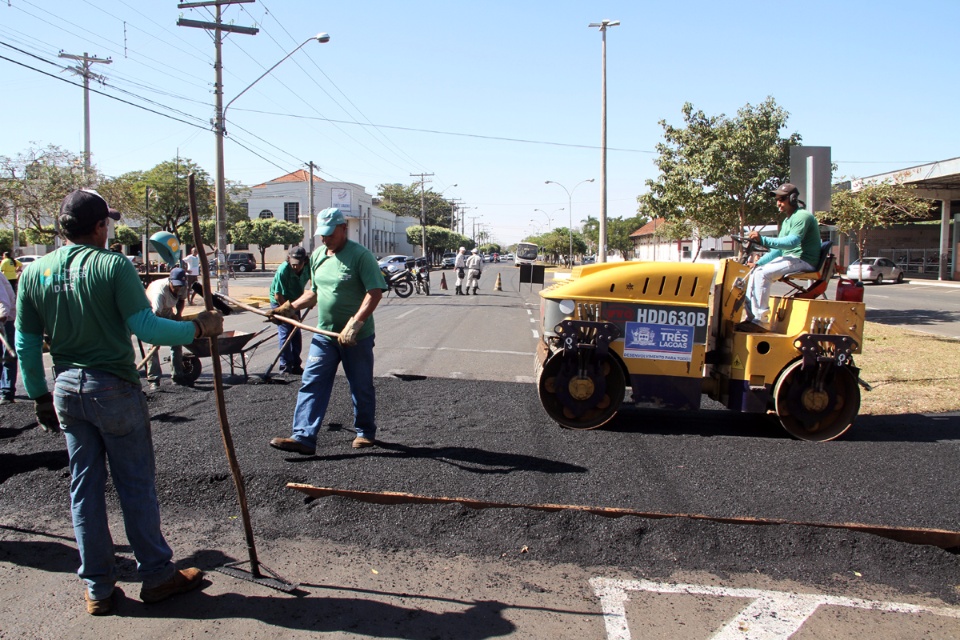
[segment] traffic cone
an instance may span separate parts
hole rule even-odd
[[[497,278],[495,285],[495,291],[502,291],[501,279],[501,275],[499,272]]]
[[[445,273],[442,273],[440,287],[441,290],[448,290],[448,288],[445,277]]]

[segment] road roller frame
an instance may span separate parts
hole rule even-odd
[[[863,302],[804,299],[792,295],[771,296],[771,330],[765,334],[735,330],[742,313],[748,268],[734,259],[715,264],[646,262],[601,263],[574,268],[570,278],[541,291],[541,338],[535,364],[538,395],[547,413],[565,429],[594,429],[614,419],[630,388],[629,400],[638,406],[699,409],[702,393],[736,412],[771,414],[796,439],[822,441],[837,438],[850,428],[859,410],[861,384],[854,357],[861,350],[865,309]]]

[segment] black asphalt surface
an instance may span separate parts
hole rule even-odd
[[[531,384],[421,378],[377,378],[379,447],[353,451],[349,392],[342,376],[338,379],[315,457],[286,454],[266,445],[272,436],[288,436],[298,382],[227,385],[227,409],[257,537],[276,540],[306,536],[353,543],[382,550],[418,549],[440,554],[497,557],[529,549],[517,559],[626,568],[639,577],[666,578],[679,569],[719,574],[756,574],[834,589],[857,580],[960,603],[960,556],[954,552],[845,531],[793,525],[745,526],[681,519],[608,518],[577,512],[546,513],[521,509],[472,510],[459,505],[372,505],[341,498],[311,499],[284,486],[288,482],[370,491],[395,491],[516,503],[555,503],[628,508],[646,511],[960,529],[960,498],[956,489],[960,456],[960,416],[862,417],[842,441],[819,444],[789,440],[774,423],[721,410],[679,413],[625,408],[609,428],[582,433],[560,429],[543,414]],[[233,486],[218,427],[212,385],[205,375],[194,390],[170,386],[149,396],[158,466],[157,479],[164,522],[210,521],[210,549],[240,548],[243,535]],[[69,520],[69,475],[63,437],[43,433],[36,425],[30,401],[20,400],[0,413],[0,519],[27,528],[39,516]],[[206,562],[215,566],[223,557],[212,555]]]

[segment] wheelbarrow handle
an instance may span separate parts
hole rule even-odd
[[[282,316],[276,315],[270,315],[256,307],[251,306],[218,292],[213,293],[228,303],[261,316],[282,322],[306,331],[335,338],[339,338],[341,334],[334,332],[328,331],[306,325],[296,320]]]

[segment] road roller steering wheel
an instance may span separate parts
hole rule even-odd
[[[734,234],[729,235],[735,242],[739,243],[744,250],[740,260],[741,264],[746,264],[750,254],[753,253],[766,253],[769,249],[745,236]]]

